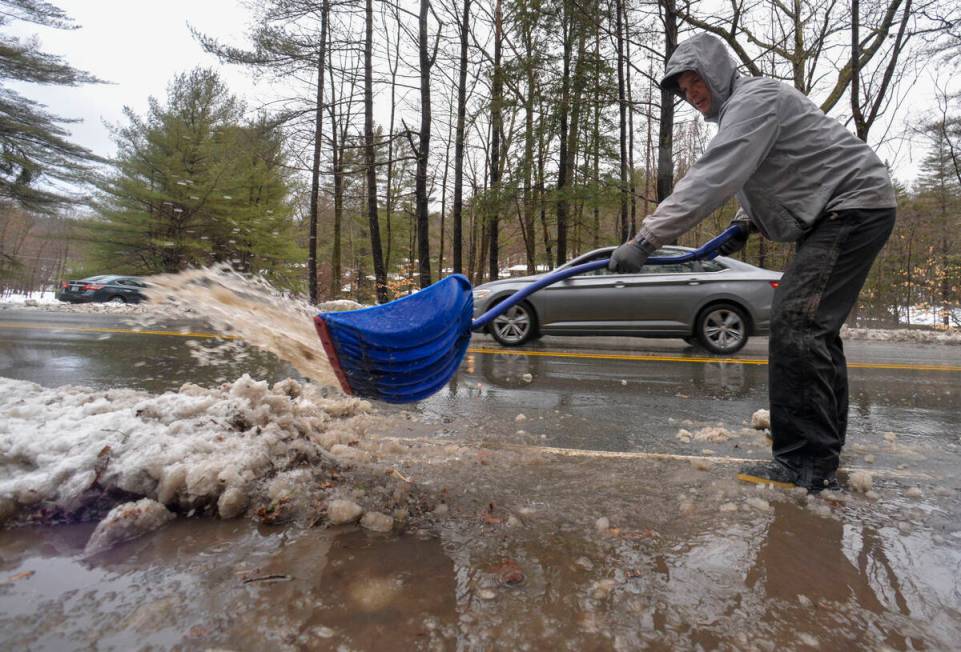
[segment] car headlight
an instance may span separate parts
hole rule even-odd
[[[472,293],[474,301],[482,300],[491,295],[492,290],[488,289],[474,289]]]

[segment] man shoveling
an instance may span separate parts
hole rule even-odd
[[[744,468],[737,477],[748,482],[801,486],[811,491],[837,488],[836,472],[846,433],[848,405],[847,368],[839,331],[855,303],[873,262],[894,228],[896,199],[888,171],[873,150],[792,87],[764,77],[741,77],[721,40],[703,33],[680,44],[669,60],[661,86],[682,96],[719,129],[699,160],[677,184],[673,194],[643,221],[636,237],[614,250],[609,267],[613,272],[636,273],[655,249],[685,233],[734,195],[741,206],[733,222],[741,227],[741,235],[724,244],[719,252],[727,256],[741,249],[755,230],[771,240],[796,243],[796,254],[784,273],[773,300],[769,344],[769,388],[773,462]]]

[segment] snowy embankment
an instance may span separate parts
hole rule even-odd
[[[941,330],[915,329],[879,329],[853,328],[843,327],[841,334],[843,339],[850,340],[863,340],[893,342],[906,342],[961,345],[961,329],[954,328]]]
[[[341,500],[363,504],[344,478],[344,465],[373,461],[388,447],[366,434],[373,420],[368,402],[352,398],[327,399],[317,387],[287,379],[271,386],[245,376],[234,382],[210,389],[187,383],[178,391],[157,395],[126,389],[100,391],[72,386],[47,389],[32,383],[0,378],[0,520],[53,522],[98,519],[112,506],[148,498],[119,508],[104,521],[119,532],[162,525],[168,511],[181,514],[210,513],[228,519],[246,514],[268,522],[282,520],[297,510],[314,522],[325,519],[328,501]],[[348,510],[355,520],[370,510],[358,505]],[[98,533],[99,547],[112,536]],[[375,513],[383,506],[366,503]],[[383,518],[373,517],[383,529]]]

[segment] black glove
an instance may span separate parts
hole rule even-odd
[[[651,254],[657,251],[655,247],[642,238],[634,240],[631,240],[619,246],[613,253],[610,259],[608,266],[609,271],[616,273],[638,273]]]
[[[719,246],[717,250],[720,255],[728,256],[743,249],[748,241],[751,231],[750,223],[740,220],[731,222],[731,226],[738,226],[739,230],[735,235]]]

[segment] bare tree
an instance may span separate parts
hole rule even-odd
[[[367,211],[371,245],[371,252],[374,268],[377,300],[381,303],[388,301],[386,271],[383,258],[378,212],[376,161],[376,148],[374,136],[373,105],[373,13],[372,0],[365,0],[364,82],[364,144],[367,190]]]
[[[463,14],[459,24],[460,34],[460,48],[457,93],[457,112],[455,137],[453,209],[452,261],[454,273],[463,273],[462,249],[463,245],[463,170],[464,166],[467,81],[468,49],[471,0],[463,0]]]

